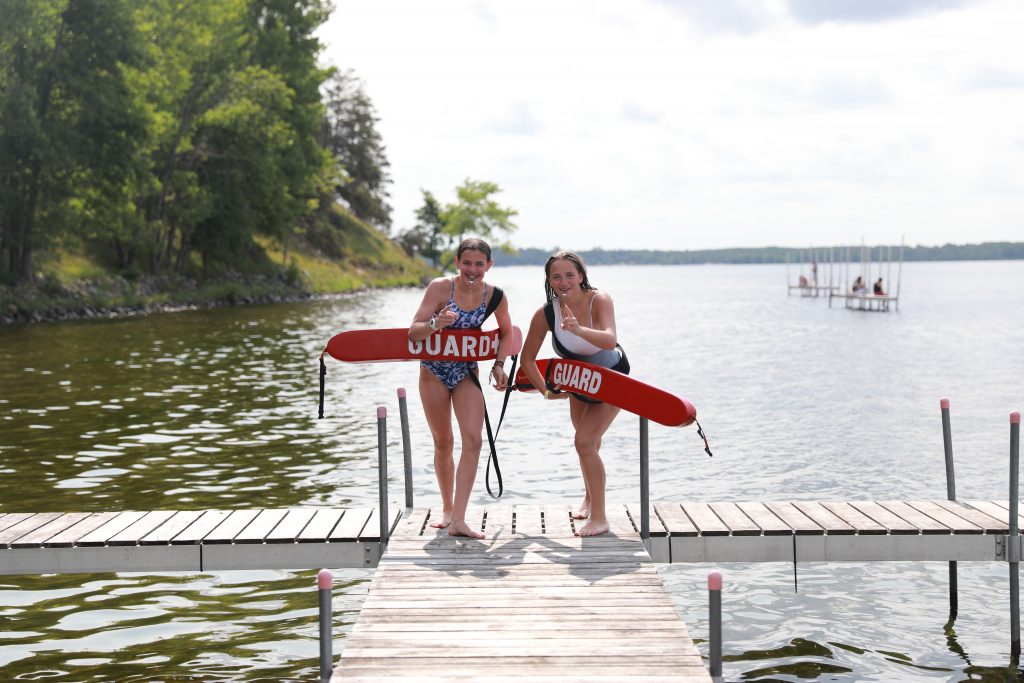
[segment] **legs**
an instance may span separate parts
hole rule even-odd
[[[587,404],[583,402],[569,399],[570,407],[570,414],[574,430],[578,431],[579,425],[579,421],[586,408]],[[576,520],[582,520],[590,517],[591,505],[591,499],[589,489],[586,489],[584,499],[578,511],[571,516]],[[598,451],[600,448],[600,437],[597,444]],[[585,486],[587,483],[586,478],[584,478]]]
[[[444,528],[450,525],[454,504],[455,468],[453,457],[454,442],[451,421],[452,395],[445,386],[425,368],[420,367],[419,391],[425,415],[434,442],[434,466],[443,505],[442,519],[431,523],[433,528]]]
[[[605,505],[605,492],[606,488],[605,471],[599,452],[602,437],[620,410],[608,404],[585,404],[572,400],[571,411],[575,428],[575,446],[578,454],[587,492],[584,504],[589,500],[590,506],[590,521],[576,532],[578,536],[598,535],[607,532],[609,528]]]
[[[483,538],[482,534],[470,528],[465,521],[465,513],[475,480],[482,442],[483,414],[483,400],[480,391],[470,378],[462,380],[452,392],[427,369],[420,367],[419,389],[424,411],[434,442],[434,466],[443,505],[442,519],[431,523],[434,528],[449,528],[449,534]],[[452,407],[459,425],[462,449],[457,469],[453,458],[454,442],[451,419]]]
[[[450,395],[460,430],[461,452],[455,476],[454,504],[448,535],[467,536],[480,539],[484,538],[484,534],[469,527],[465,519],[466,510],[476,477],[482,442],[481,435],[484,417],[484,406],[481,392],[469,377],[458,384]]]

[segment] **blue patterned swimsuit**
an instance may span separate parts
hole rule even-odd
[[[421,366],[427,369],[436,377],[451,391],[477,367],[477,361],[464,362],[460,361],[421,361]],[[469,311],[465,311],[458,307],[455,301],[455,283],[453,278],[452,285],[452,291],[448,304],[451,310],[457,313],[459,317],[446,329],[479,329],[482,325],[485,318],[487,294],[487,288],[484,284],[484,291],[483,300],[477,308]]]

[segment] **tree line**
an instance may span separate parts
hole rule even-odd
[[[829,246],[814,250],[780,247],[761,247],[686,251],[607,249],[598,248],[578,252],[588,264],[597,265],[631,264],[638,265],[739,264],[793,263],[809,263],[816,253],[819,263],[826,263]],[[930,246],[904,246],[903,261],[935,261],[1024,259],[1024,242],[988,242],[977,244]],[[496,261],[496,265],[540,265],[557,249],[524,248],[500,256]],[[900,246],[869,247],[870,259],[876,260],[890,258],[894,260],[899,258]],[[844,261],[844,250],[848,249],[852,260],[859,260],[860,246],[833,246],[836,261]]]
[[[74,241],[94,249],[120,271],[156,274],[241,265],[252,255],[253,237],[262,234],[286,245],[322,212],[341,200],[356,216],[386,231],[390,224],[388,164],[376,125],[377,117],[360,81],[350,73],[317,63],[322,46],[314,33],[330,15],[327,0],[224,0],[182,3],[175,0],[6,0],[0,3],[0,278],[9,283],[31,279],[36,252]]]

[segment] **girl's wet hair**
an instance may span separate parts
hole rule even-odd
[[[470,250],[479,251],[485,255],[487,261],[492,261],[490,244],[479,238],[468,238],[461,241],[456,252],[456,258],[460,260],[464,252]]]
[[[549,283],[551,266],[556,260],[567,260],[574,264],[575,268],[581,276],[580,288],[585,291],[588,290],[597,290],[589,282],[586,267],[581,257],[574,252],[566,250],[560,250],[549,257],[545,265],[545,294],[548,300],[557,298],[557,295]]]

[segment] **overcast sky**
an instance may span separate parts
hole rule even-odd
[[[356,72],[377,110],[391,168],[395,231],[411,226],[425,188],[444,201],[454,200],[454,188],[466,178],[498,182],[500,203],[519,210],[512,242],[521,247],[696,249],[770,245],[813,246],[860,242],[926,244],[1024,240],[1024,7],[1022,0],[511,0],[336,0],[336,9],[321,33],[327,63]]]

